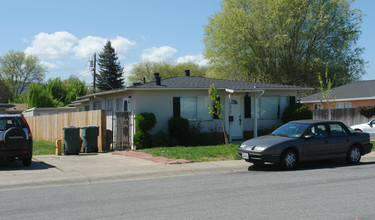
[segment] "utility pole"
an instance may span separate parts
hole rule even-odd
[[[93,64],[93,93],[97,92],[96,91],[96,53],[94,53]]]

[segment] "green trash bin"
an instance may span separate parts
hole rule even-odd
[[[67,155],[78,155],[80,151],[80,147],[81,143],[80,142],[79,127],[70,126],[68,127],[63,128],[64,147],[64,154]]]
[[[97,153],[98,151],[98,141],[97,141],[99,133],[99,127],[97,126],[86,126],[81,128],[81,134],[83,141],[83,152],[88,153]]]

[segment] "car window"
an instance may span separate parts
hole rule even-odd
[[[333,137],[336,137],[347,136],[348,134],[346,130],[339,124],[333,123],[335,124],[329,124],[330,129],[331,133],[332,138]]]
[[[306,130],[309,125],[308,124],[300,123],[290,122],[288,123],[283,125],[277,129],[271,134],[281,136],[296,137],[301,137],[302,135]]]
[[[5,131],[9,129],[9,128],[16,127],[21,128],[25,127],[23,122],[20,118],[16,117],[11,118],[9,117],[2,117],[4,118],[0,118],[0,131]]]
[[[324,138],[328,137],[328,133],[325,125],[323,124],[318,124],[313,126],[312,126],[307,133],[308,135],[312,135],[317,138]]]

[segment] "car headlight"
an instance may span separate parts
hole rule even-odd
[[[245,149],[246,147],[246,145],[245,144],[241,144],[240,147],[241,148]]]
[[[260,146],[257,146],[253,147],[253,150],[260,151],[262,151],[266,149],[268,147]]]

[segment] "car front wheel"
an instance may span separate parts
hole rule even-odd
[[[352,146],[349,150],[347,154],[347,159],[348,163],[353,164],[354,164],[359,162],[361,158],[361,154],[360,149],[356,146]]]
[[[291,169],[295,168],[295,167],[297,163],[297,155],[295,151],[293,150],[287,150],[282,154],[281,161],[281,166],[285,169]]]

